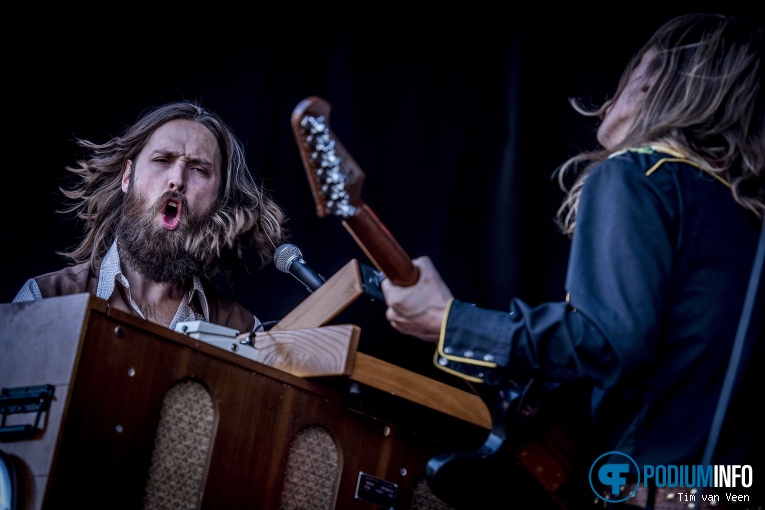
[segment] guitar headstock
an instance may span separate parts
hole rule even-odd
[[[316,206],[317,216],[323,217],[329,214],[347,218],[356,214],[358,207],[363,205],[361,190],[365,175],[332,131],[329,124],[330,104],[317,96],[311,96],[300,102],[292,112],[291,124],[301,157],[309,182]]]
[[[375,214],[361,198],[361,190],[365,175],[329,127],[330,104],[318,97],[312,96],[300,102],[292,112],[291,124],[313,195],[318,216],[323,217],[329,214],[341,217],[346,228],[380,271],[395,284],[405,286],[410,285],[417,281],[419,273],[411,259]]]

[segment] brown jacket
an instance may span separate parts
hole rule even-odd
[[[96,295],[99,277],[98,273],[91,271],[90,262],[86,262],[35,277],[37,283],[44,298],[86,292]],[[207,279],[202,278],[205,295],[208,302],[210,316],[209,322],[235,329],[241,332],[251,332],[255,326],[255,318],[253,314],[240,304],[221,295]]]

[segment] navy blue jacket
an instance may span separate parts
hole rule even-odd
[[[591,404],[593,435],[602,454],[613,449],[632,456],[640,464],[699,464],[739,323],[761,225],[754,215],[734,202],[729,185],[702,168],[673,154],[643,149],[618,153],[595,168],[587,178],[581,194],[566,281],[567,300],[532,307],[520,299],[513,299],[507,312],[485,309],[456,300],[451,303],[435,360],[438,367],[473,381],[499,385],[505,378],[561,381],[590,380],[594,388]],[[762,418],[743,406],[733,406],[726,433],[720,438],[720,461],[751,465],[755,456],[754,435],[763,435]],[[759,386],[748,391],[761,391],[765,365],[761,348],[745,357],[743,365]],[[742,402],[762,411],[763,393]]]

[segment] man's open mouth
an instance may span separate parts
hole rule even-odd
[[[175,230],[178,226],[180,222],[182,209],[182,204],[180,200],[173,198],[169,198],[164,203],[161,214],[162,226],[168,230]]]

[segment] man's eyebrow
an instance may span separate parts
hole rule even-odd
[[[205,166],[211,167],[215,164],[211,161],[203,158],[189,158],[189,163],[194,164],[199,164]]]
[[[172,158],[176,158],[180,156],[180,154],[172,150],[164,149],[155,149],[149,154],[152,156],[156,156],[158,155]],[[189,163],[194,164],[199,164],[207,166],[211,166],[214,164],[213,161],[204,158],[198,157],[188,158]]]

